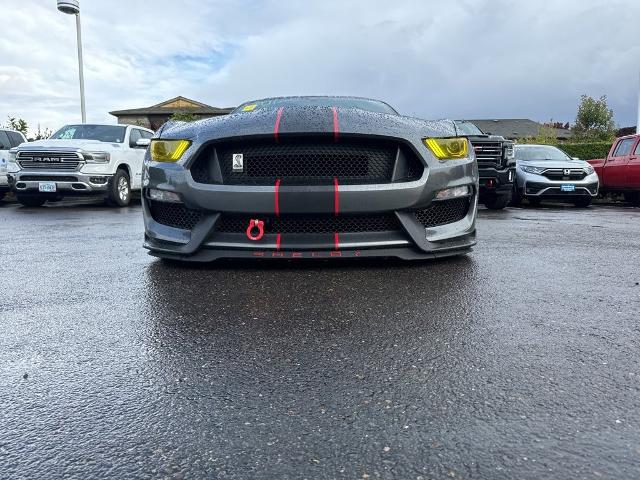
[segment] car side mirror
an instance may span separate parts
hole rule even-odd
[[[145,138],[141,138],[136,141],[136,147],[141,147],[145,148],[149,147],[150,143],[150,139]]]

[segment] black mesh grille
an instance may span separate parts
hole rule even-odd
[[[69,182],[77,182],[77,177],[73,176],[56,176],[50,175],[52,176],[38,175],[22,175],[20,178],[21,181],[46,181]]]
[[[156,222],[168,226],[187,230],[191,230],[203,218],[203,212],[189,209],[182,204],[162,202],[147,200],[149,204],[151,215]]]
[[[265,222],[265,233],[295,233],[308,234],[337,232],[342,233],[396,231],[400,229],[400,225],[395,215],[391,213],[365,216],[338,216],[340,217],[314,215],[296,216],[290,216],[278,218],[259,218]],[[245,233],[252,217],[224,215],[217,224],[217,231],[227,233]]]
[[[427,228],[453,223],[462,220],[468,214],[470,202],[468,198],[461,198],[457,199],[433,202],[430,206],[425,209],[415,211],[416,219]]]
[[[365,139],[342,139],[336,144],[333,139],[318,138],[314,139],[282,139],[279,144],[269,140],[238,142],[220,144],[215,146],[223,182],[227,184],[271,185],[278,179],[285,180],[289,183],[316,184],[331,181],[337,177],[341,184],[370,184],[391,182],[398,151],[399,145],[388,141]],[[216,156],[206,149],[190,170],[195,181],[202,183],[212,183],[207,162],[215,161]],[[422,175],[423,167],[416,157],[407,150],[402,158],[407,162],[405,178],[397,179],[399,181],[409,181],[418,179]],[[243,154],[244,171],[233,171],[232,158],[234,154]]]

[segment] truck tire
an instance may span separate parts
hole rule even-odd
[[[491,210],[499,210],[503,209],[509,205],[511,201],[512,197],[509,193],[505,195],[498,195],[489,197],[484,203],[485,207]]]
[[[126,171],[122,169],[118,169],[111,181],[108,188],[107,202],[110,206],[117,207],[124,207],[130,204],[131,196],[131,189],[129,176]]]
[[[542,201],[542,199],[538,197],[530,197],[529,199],[528,197],[529,204],[534,207],[538,207],[541,205]]]
[[[519,191],[516,184],[514,184],[514,187],[512,193],[511,202],[511,206],[520,206],[522,202],[522,196]]]
[[[640,192],[625,192],[624,195],[625,202],[629,203],[633,206],[640,206]]]
[[[589,195],[588,197],[580,197],[575,199],[573,204],[577,207],[581,208],[585,208],[592,204],[592,199]]]
[[[27,207],[40,207],[44,205],[47,200],[45,197],[36,195],[17,195],[18,202]]]

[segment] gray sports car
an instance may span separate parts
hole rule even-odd
[[[424,259],[468,253],[474,244],[479,171],[467,138],[457,136],[453,121],[428,121],[402,116],[385,102],[355,97],[283,97],[246,102],[229,115],[190,123],[167,123],[151,142],[143,170],[143,201],[146,248],[157,257],[189,261],[209,261],[224,257],[277,258],[337,258],[379,256]]]

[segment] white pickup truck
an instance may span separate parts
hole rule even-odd
[[[0,201],[4,198],[5,194],[10,190],[8,182],[7,170],[9,151],[13,148],[27,141],[23,134],[17,131],[4,128],[0,128]]]
[[[141,189],[142,179],[142,167],[145,153],[154,132],[142,127],[127,125],[79,124],[65,126],[53,134],[49,139],[31,142],[10,150],[7,170],[9,183],[19,202],[30,207],[42,206],[48,200],[57,201],[66,196],[91,195],[104,195],[110,205],[122,207],[129,204],[132,191]]]

